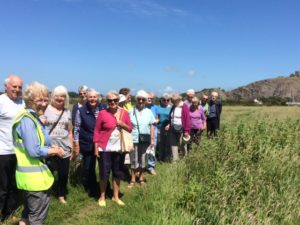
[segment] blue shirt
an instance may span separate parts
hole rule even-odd
[[[158,106],[158,115],[159,119],[158,128],[160,128],[164,127],[167,123],[169,116],[169,112],[170,114],[171,107],[169,106],[166,107]]]
[[[45,128],[38,119],[37,119],[42,129],[45,139],[44,147],[41,147],[40,144],[39,139],[37,135],[37,130],[34,122],[30,118],[26,117],[24,117],[20,122],[16,129],[17,132],[23,141],[24,146],[28,153],[32,158],[45,158],[48,154],[48,150],[51,145],[51,139],[47,132]],[[36,114],[33,115],[37,118]],[[28,111],[32,112],[34,111],[30,110]]]
[[[133,127],[132,132],[133,141],[134,143],[138,143],[138,136],[139,132],[142,134],[150,134],[150,125],[154,123],[155,121],[155,119],[151,110],[147,108],[145,108],[140,111],[139,111],[135,108],[134,108],[129,112],[131,122]],[[139,127],[139,131],[138,133],[137,122],[138,121]],[[135,114],[134,112],[135,110]]]

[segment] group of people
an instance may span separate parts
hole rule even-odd
[[[0,206],[3,220],[10,216],[16,208],[18,200],[18,190],[22,191],[24,202],[24,208],[19,225],[34,224],[44,224],[48,212],[50,196],[49,191],[54,182],[53,171],[57,170],[57,195],[60,203],[67,204],[67,188],[70,163],[73,157],[80,157],[82,166],[81,176],[83,187],[89,196],[99,197],[98,202],[99,207],[105,207],[110,174],[112,174],[113,201],[120,206],[126,205],[119,197],[121,180],[128,180],[128,188],[133,188],[138,184],[145,185],[145,172],[155,175],[156,160],[177,162],[181,155],[186,155],[194,144],[199,144],[203,132],[206,128],[208,137],[213,138],[219,129],[222,104],[217,100],[218,92],[212,92],[210,101],[205,94],[201,100],[195,95],[195,91],[191,89],[186,92],[187,99],[183,100],[181,95],[177,93],[169,94],[165,93],[159,99],[159,105],[155,104],[155,93],[139,90],[135,97],[135,106],[131,101],[131,93],[129,88],[121,88],[119,92],[109,91],[103,100],[97,90],[83,86],[79,88],[80,101],[69,111],[69,97],[67,89],[61,85],[54,88],[50,95],[48,87],[35,81],[27,87],[23,94],[22,89],[23,83],[21,78],[16,75],[9,75],[5,81],[5,93],[0,96]],[[121,145],[124,131],[131,133],[133,147],[129,153],[123,153]],[[96,160],[99,165],[99,186],[96,176]]]

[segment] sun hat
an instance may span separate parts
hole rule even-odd
[[[182,139],[185,143],[186,143],[190,141],[191,137],[190,135],[184,136],[183,134]]]
[[[119,94],[119,103],[125,102],[127,100],[125,95],[121,94]]]

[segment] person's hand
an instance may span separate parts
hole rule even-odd
[[[70,158],[70,162],[73,158],[73,155],[74,153],[71,147],[70,149],[70,154],[71,152]]]
[[[75,143],[74,146],[74,150],[73,150],[75,153],[76,158],[79,154],[80,152],[80,150],[79,143]]]
[[[169,131],[170,128],[170,124],[169,124],[165,126],[165,130],[168,131]]]
[[[123,129],[126,128],[127,128],[127,126],[123,121],[119,120],[117,123],[117,126]]]
[[[94,154],[97,158],[101,157],[99,155],[99,151],[97,146],[95,146],[94,150]]]
[[[49,149],[50,151],[50,155],[52,152],[52,155],[56,155],[61,158],[63,158],[64,154],[64,149],[60,147],[53,145],[55,146],[53,146]]]

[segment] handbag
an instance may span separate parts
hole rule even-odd
[[[150,145],[151,139],[150,134],[139,134],[139,143],[149,143]]]
[[[124,129],[122,129],[120,130],[121,138],[121,151],[125,153],[130,152],[134,150],[134,146],[132,137],[131,133],[130,133]],[[122,117],[124,111],[121,111],[121,113],[119,119],[120,121]]]
[[[51,157],[47,157],[46,160],[45,159],[47,165],[50,170],[50,171],[54,172],[52,171],[58,170],[58,163],[59,157],[57,156],[49,156]],[[65,110],[64,108],[63,110],[58,118],[51,128],[49,132],[49,136],[51,134],[54,129],[57,125],[63,114]]]
[[[135,107],[134,110],[134,114],[136,119],[138,132],[138,139],[139,143],[146,144],[150,144],[151,142],[151,138],[150,134],[141,134],[139,128],[139,124],[137,119]]]

